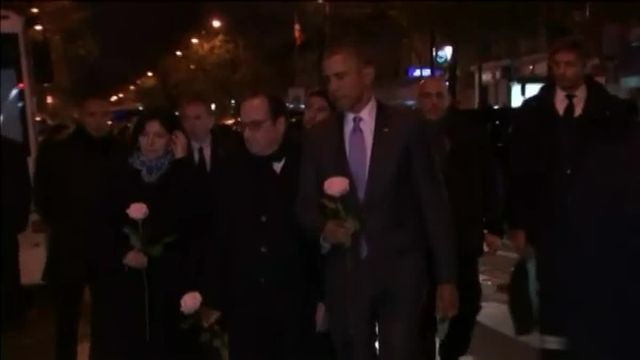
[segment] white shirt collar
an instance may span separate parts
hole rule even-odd
[[[585,83],[576,90],[576,91],[571,93],[575,96],[573,100],[574,108],[575,108],[574,115],[577,116],[581,115],[586,101],[587,93],[587,89]],[[556,86],[555,92],[554,101],[557,112],[561,115],[563,114],[564,110],[568,103],[566,95],[570,93],[565,91]]]
[[[201,147],[202,147],[205,149],[209,149],[211,146],[211,136],[209,136],[209,138],[203,143],[199,143],[192,140],[190,141],[192,149],[193,148],[197,153],[197,149]]]
[[[367,104],[359,113],[346,112],[346,119],[350,124],[355,116],[360,116],[363,123],[371,123],[375,121],[377,106],[374,95],[372,96]]]
[[[274,170],[277,174],[280,174],[285,163],[286,159],[286,157],[281,160],[281,161],[272,163],[272,166]]]
[[[586,86],[587,85],[583,84],[574,92],[571,93],[575,96],[574,101],[580,100],[584,101],[585,97],[586,99],[587,91]],[[558,87],[556,87],[556,98],[560,97],[564,99],[566,99],[566,95],[570,93],[563,90]]]

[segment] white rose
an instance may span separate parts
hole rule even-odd
[[[149,212],[148,208],[146,204],[141,202],[139,203],[132,203],[126,211],[126,212],[130,218],[134,220],[139,221],[143,220],[148,216]]]
[[[349,191],[349,179],[345,177],[341,177],[332,177],[327,179],[324,183],[324,192],[328,195],[338,198],[348,193]]]
[[[202,302],[202,298],[199,292],[193,291],[195,292],[188,292],[181,298],[180,303],[181,307],[180,310],[183,314],[188,315],[192,314],[197,311],[200,307]]]

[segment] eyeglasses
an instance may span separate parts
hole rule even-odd
[[[439,100],[444,99],[444,93],[440,92],[433,93],[427,92],[420,92],[418,96],[419,96],[419,98],[426,100],[435,98]]]
[[[245,120],[247,121],[242,121],[239,123],[239,127],[242,132],[246,131],[244,130],[248,130],[251,132],[258,132],[262,128],[265,123],[269,122],[269,120]]]

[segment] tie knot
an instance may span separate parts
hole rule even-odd
[[[569,93],[565,95],[568,102],[573,103],[573,101],[576,97],[576,95],[574,94],[569,94]]]
[[[362,118],[362,117],[356,115],[356,116],[353,117],[353,120],[354,126],[360,126],[361,123],[363,119]]]

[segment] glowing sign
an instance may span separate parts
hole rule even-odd
[[[416,78],[427,77],[431,76],[431,69],[428,67],[409,67],[408,70],[407,74],[409,78]],[[435,69],[434,75],[439,75],[443,74],[443,70],[439,69]]]

